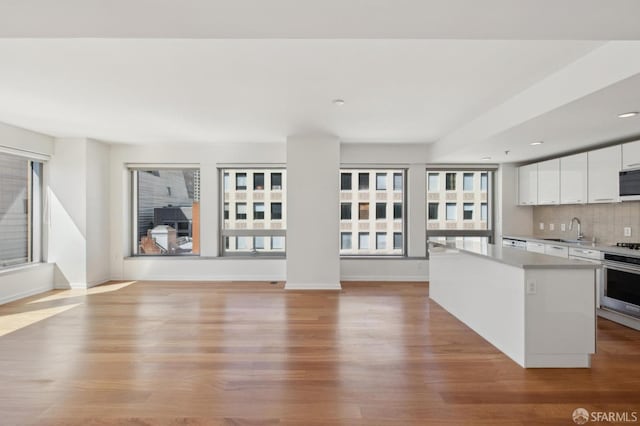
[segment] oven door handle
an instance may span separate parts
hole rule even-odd
[[[634,274],[640,274],[640,268],[635,267],[631,267],[625,264],[620,262],[610,261],[606,261],[603,266],[607,269],[611,269]]]

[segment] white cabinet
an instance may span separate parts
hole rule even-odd
[[[583,204],[587,202],[587,152],[560,158],[560,204]]]
[[[621,168],[621,146],[617,145],[588,152],[588,203],[608,203],[620,201],[619,194],[619,172]]]
[[[534,252],[538,253],[545,254],[545,244],[536,242],[528,241],[526,243],[526,250],[530,252]]]
[[[545,244],[545,249],[544,253],[548,255],[565,258],[568,258],[568,247],[564,246],[555,245],[549,244]]]
[[[519,179],[518,183],[519,187],[518,196],[518,204],[523,205],[536,205],[538,201],[538,167],[537,163],[519,167]]]
[[[538,179],[538,205],[560,204],[560,159],[554,159],[538,163],[537,171]]]
[[[640,141],[634,141],[622,145],[622,169],[633,169],[640,168]]]

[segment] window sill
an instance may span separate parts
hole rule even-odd
[[[18,273],[27,270],[45,266],[52,265],[51,263],[41,262],[37,262],[35,263],[31,263],[12,266],[4,269],[0,269],[0,276],[6,275],[10,275],[14,273]]]
[[[341,255],[340,258],[342,260],[359,260],[363,259],[370,260],[398,260],[402,261],[409,260],[428,260],[428,257],[413,257],[401,255]]]
[[[170,260],[218,260],[241,259],[282,260],[286,259],[286,255],[250,255],[204,256],[179,256],[148,255],[144,256],[132,256],[124,257],[123,260],[128,261],[155,260],[163,259]]]

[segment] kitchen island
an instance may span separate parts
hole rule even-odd
[[[478,242],[448,242],[430,241],[430,265],[429,294],[432,299],[524,368],[589,368],[591,355],[595,352],[596,324],[595,301],[595,273],[596,265],[578,260],[566,259]]]

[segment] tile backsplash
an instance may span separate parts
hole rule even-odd
[[[595,236],[597,243],[608,244],[619,242],[640,242],[640,201],[618,203],[579,205],[545,206],[537,206],[533,208],[533,219],[534,235],[538,237],[553,238],[575,239],[577,232],[576,227],[569,231],[569,222],[575,216],[581,221],[582,229],[585,239],[590,240]],[[631,227],[631,237],[624,237],[624,227]],[[566,230],[561,232],[561,226],[564,222]],[[540,230],[540,223],[544,223],[544,230]],[[555,227],[551,230],[551,224]]]

